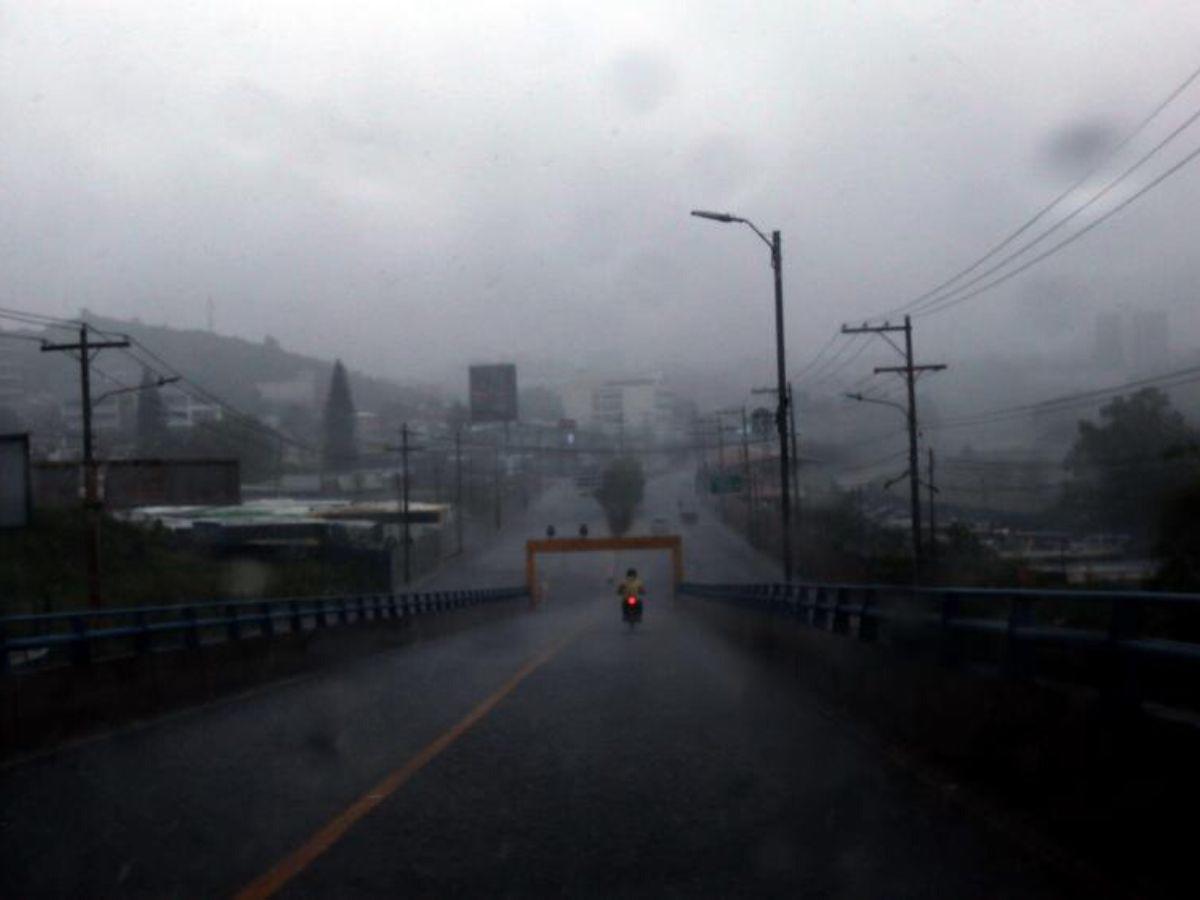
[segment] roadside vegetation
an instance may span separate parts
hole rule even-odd
[[[305,559],[272,559],[225,556],[159,529],[130,524],[106,517],[101,526],[102,596],[105,607],[163,605],[206,600],[297,596],[386,590],[384,569],[363,558],[339,558],[335,565],[324,552]],[[77,511],[41,512],[27,529],[0,531],[0,615],[62,611],[87,607],[85,552],[86,529],[83,518]]]
[[[604,512],[610,533],[614,536],[621,536],[628,532],[644,494],[645,476],[640,462],[631,456],[614,459],[602,472],[600,485],[594,495]]]

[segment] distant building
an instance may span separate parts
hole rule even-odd
[[[662,376],[655,376],[599,381],[581,381],[561,388],[561,394],[566,417],[586,429],[600,430],[614,436],[627,435],[651,440],[680,435],[686,430],[690,413],[689,405],[667,386]]]

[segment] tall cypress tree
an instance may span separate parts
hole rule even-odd
[[[356,414],[345,369],[341,361],[337,360],[334,367],[324,413],[323,429],[324,433],[323,458],[325,470],[340,471],[353,469],[357,463]]]
[[[155,379],[149,368],[144,367],[138,397],[136,421],[136,442],[138,455],[143,458],[152,458],[160,455],[166,450],[167,438],[167,411]]]

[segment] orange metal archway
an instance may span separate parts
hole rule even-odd
[[[674,583],[675,588],[683,581],[682,539],[678,534],[634,537],[560,538],[529,540],[526,545],[526,579],[531,598],[535,602],[539,599],[536,563],[537,553],[566,553],[631,550],[666,550],[671,551]]]

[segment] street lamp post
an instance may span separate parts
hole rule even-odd
[[[783,311],[781,232],[775,229],[769,238],[749,220],[732,214],[693,210],[690,215],[723,223],[738,223],[748,225],[771,250],[771,263],[774,279],[777,373],[777,401],[776,420],[780,450],[780,503],[782,534],[782,558],[785,581],[790,582],[792,575],[792,565],[789,442],[788,435],[788,402]]]

